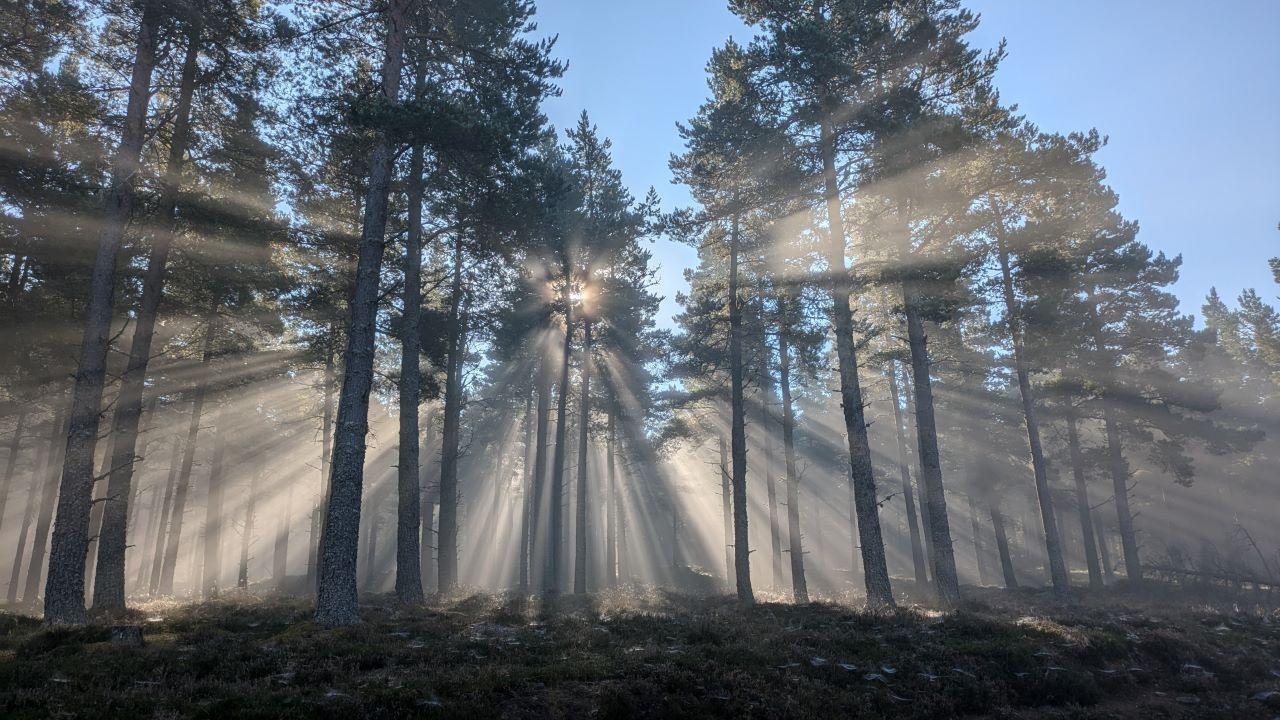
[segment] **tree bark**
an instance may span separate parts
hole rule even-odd
[[[923,590],[928,585],[928,576],[924,548],[922,542],[909,466],[909,452],[903,426],[903,419],[900,404],[900,392],[897,375],[898,370],[896,361],[892,361],[889,370],[890,393],[893,405],[898,455],[898,463],[910,539],[914,574],[917,587]]]
[[[316,620],[325,626],[351,625],[359,621],[356,565],[369,404],[376,337],[376,322],[380,277],[385,245],[388,199],[394,160],[392,141],[386,129],[381,129],[372,152],[354,289],[351,303],[343,383],[339,401],[328,500],[321,544]],[[398,100],[408,12],[413,0],[391,0],[386,15],[385,55],[381,70],[381,101],[390,107]]]
[[[626,506],[624,502],[625,493],[619,492],[616,497],[615,501],[618,537],[617,548],[617,564],[619,583],[624,585],[630,582],[631,578],[627,561],[628,554],[627,535],[627,525]],[[626,457],[626,449],[625,438],[618,438],[619,447],[617,453]]]
[[[523,448],[523,478],[522,507],[519,520],[519,547],[517,587],[521,593],[527,593],[529,586],[529,563],[533,528],[532,517],[536,500],[534,493],[534,469],[533,427],[536,423],[533,401],[535,392],[526,392],[523,426],[524,441]]]
[[[605,500],[606,506],[606,547],[605,556],[606,586],[611,589],[616,588],[618,584],[617,523],[617,515],[618,499],[616,483],[615,456],[615,400],[610,396],[607,424],[606,451],[607,495]]]
[[[272,579],[276,592],[285,592],[287,584],[287,573],[289,545],[292,515],[293,482],[289,480],[285,498],[285,507],[277,521],[277,526],[273,548],[272,567]]]
[[[779,327],[780,386],[783,417],[782,424],[786,478],[787,511],[790,567],[794,603],[801,604],[810,602],[805,574],[800,505],[799,484],[794,439],[794,414],[791,391],[791,373],[789,333],[786,328]]]
[[[427,491],[422,514],[424,533],[428,537],[435,532],[436,520],[436,491]],[[436,575],[435,590],[439,592],[438,572],[433,564],[432,550],[434,546],[427,544],[423,544],[423,564],[424,590],[431,587],[432,574]]]
[[[213,341],[217,332],[218,318],[215,306],[207,314],[202,363],[203,367],[198,384],[194,391],[191,414],[181,467],[175,492],[158,591],[161,596],[173,595],[173,587],[186,508],[186,501],[190,486],[195,453],[210,372],[210,364],[213,359]]]
[[[463,251],[461,235],[456,235],[454,246],[454,273],[450,311],[451,336],[446,369],[446,392],[442,433],[441,470],[439,489],[439,529],[437,537],[437,564],[439,591],[446,594],[454,590],[457,583],[458,558],[457,553],[458,467],[460,448],[460,424],[463,386],[462,382],[463,358],[466,351],[467,319],[463,304]]]
[[[565,307],[565,333],[562,354],[561,372],[558,387],[556,430],[556,442],[552,462],[549,516],[547,561],[545,566],[544,593],[553,594],[560,592],[560,581],[561,541],[563,529],[564,475],[566,458],[567,408],[569,397],[569,375],[572,346],[573,326],[572,310],[569,299],[569,284],[571,280],[566,267],[565,285],[561,296]]]
[[[735,575],[733,545],[733,520],[731,478],[728,455],[728,445],[723,436],[719,436],[719,469],[721,481],[722,510],[723,520],[723,535],[725,558],[725,572],[726,588],[732,590],[735,584],[734,579]]]
[[[114,307],[115,271],[125,229],[132,209],[142,149],[160,26],[161,2],[146,0],[136,42],[125,120],[120,143],[112,163],[110,183],[90,283],[84,330],[74,387],[69,429],[55,523],[53,528],[43,621],[49,626],[85,624],[85,563],[88,541],[88,526],[94,480],[94,462],[98,437],[110,331]]]
[[[154,533],[154,540],[150,570],[147,582],[148,593],[153,596],[158,592],[169,527],[172,522],[172,510],[179,469],[182,457],[182,444],[181,437],[175,433],[172,440],[172,448],[168,475],[163,500]]]
[[[744,371],[742,355],[743,334],[739,294],[739,217],[735,210],[730,231],[730,260],[728,296],[730,333],[731,419],[731,436],[730,445],[733,503],[734,535],[734,566],[737,597],[740,602],[749,604],[754,602],[750,573],[750,555],[748,525],[748,500],[746,487],[747,465],[744,388]]]
[[[1083,457],[1078,434],[1077,419],[1072,411],[1068,410],[1066,421],[1068,433],[1068,444],[1073,476],[1077,509],[1082,535],[1082,543],[1089,575],[1089,581],[1091,589],[1097,590],[1102,588],[1104,584],[1098,554],[1084,469]]]
[[[536,383],[537,404],[536,428],[533,452],[532,481],[530,504],[530,525],[528,530],[529,544],[529,565],[534,566],[534,559],[540,557],[539,552],[540,546],[545,544],[546,538],[542,525],[543,507],[546,500],[547,442],[549,434],[552,373],[548,349],[540,342],[535,342],[535,348],[539,366]],[[530,582],[534,580],[530,571]]]
[[[1097,540],[1097,544],[1105,580],[1109,582],[1114,580],[1114,567],[1110,555],[1110,547],[1105,528],[1101,523],[1096,523]]]
[[[590,317],[584,317],[583,328],[582,366],[580,372],[580,400],[576,506],[575,541],[574,593],[581,595],[587,591],[588,577],[588,529],[589,433],[591,406],[590,393],[592,338],[592,325]]]
[[[975,561],[979,584],[985,586],[987,582],[985,567],[981,528],[975,501],[973,496],[969,495],[967,501],[973,543],[975,555]]]
[[[59,441],[69,433],[70,417],[67,411],[62,407],[63,395],[57,402],[58,408],[52,430],[57,434],[50,438],[50,448],[40,475],[44,478],[41,488],[40,508],[32,541],[32,550],[22,596],[22,604],[31,607],[36,605],[39,585],[44,572],[45,562],[57,493],[59,489],[57,471],[62,459],[59,452],[65,452],[65,444]]]
[[[430,589],[433,571],[432,556],[435,506],[434,500],[438,489],[438,480],[433,484],[426,479],[426,469],[436,463],[421,463],[421,505],[420,544],[421,575],[424,593]],[[435,414],[433,410],[428,412],[425,422],[422,447],[424,452],[430,455],[435,446]]]
[[[419,604],[423,599],[422,579],[421,575],[419,458],[420,350],[421,271],[422,253],[421,242],[424,150],[420,144],[413,147],[410,163],[408,197],[408,230],[406,239],[401,338],[401,372],[399,386],[399,421],[397,524],[397,544],[395,590],[400,603]],[[417,94],[421,95],[425,79],[425,70],[420,63],[416,78]]]
[[[222,564],[222,536],[224,479],[224,463],[228,432],[226,413],[220,410],[215,420],[214,450],[212,455],[205,509],[205,520],[203,538],[203,564],[202,597],[209,600],[219,595]]]
[[[768,404],[772,391],[772,382],[768,381],[762,390],[761,397],[761,431],[765,452],[765,475],[770,526],[771,556],[771,572],[772,588],[779,588],[785,580],[782,567],[782,553],[775,480],[772,470],[772,438],[771,429],[774,424],[768,408]],[[765,378],[769,377],[766,369]]]
[[[18,586],[27,542],[36,508],[36,499],[41,492],[41,480],[46,478],[47,474],[46,470],[55,445],[60,437],[61,424],[56,414],[50,417],[51,436],[48,444],[42,445],[31,471],[31,476],[24,510],[22,516],[7,593],[7,603],[12,606],[16,603]],[[26,410],[20,413],[15,431],[15,437],[10,446],[10,460],[7,472],[11,471],[20,443],[18,439],[25,424]]]
[[[894,605],[878,511],[878,505],[853,334],[853,318],[850,306],[851,288],[845,261],[845,229],[841,213],[839,191],[835,164],[836,158],[835,139],[830,127],[824,122],[821,126],[820,146],[823,168],[824,192],[829,231],[826,255],[831,276],[829,284],[832,306],[832,317],[841,388],[841,402],[850,458],[851,515],[857,518],[857,547],[852,548],[851,576],[861,559],[868,602],[872,606],[890,606]]]
[[[324,488],[329,476],[333,433],[334,400],[336,380],[335,363],[333,341],[336,335],[336,328],[330,326],[327,341],[323,381],[324,385],[324,395],[322,411],[320,473],[320,491],[312,512],[309,535],[307,588],[309,593],[318,593],[319,544],[321,533],[321,519],[327,515],[327,495]]]
[[[252,541],[255,530],[256,512],[256,503],[258,488],[259,473],[255,472],[250,475],[250,480],[245,510],[245,517],[243,531],[241,538],[237,578],[237,587],[244,591],[248,588],[248,583],[250,555]]]
[[[1125,564],[1126,576],[1131,585],[1140,585],[1143,579],[1143,575],[1133,518],[1129,503],[1129,495],[1128,482],[1130,475],[1127,463],[1124,457],[1119,427],[1110,398],[1104,396],[1104,424],[1106,439],[1107,465],[1113,481],[1114,497],[1117,514],[1117,526],[1119,530]]]
[[[149,546],[157,522],[162,487],[155,480],[145,488],[141,487],[141,481],[131,483],[132,495],[129,502],[129,512],[128,527],[135,528],[134,534],[141,538],[133,548],[132,557],[136,558],[135,590],[145,589],[147,585],[147,574],[153,549]],[[145,437],[142,443],[141,454],[144,463],[152,447],[156,444],[155,433],[145,429],[140,431]],[[154,429],[159,397],[153,394],[144,412]],[[141,526],[141,496],[148,491],[151,496],[147,504],[146,525]],[[158,464],[152,462],[151,467],[158,469]]]
[[[127,536],[128,499],[131,493],[144,386],[161,298],[168,257],[176,232],[177,204],[183,166],[190,134],[190,116],[198,66],[201,24],[197,17],[189,30],[178,95],[174,113],[174,126],[163,182],[160,218],[164,225],[154,236],[145,275],[127,367],[123,376],[112,423],[113,438],[107,491],[98,543],[97,566],[93,588],[93,607],[105,609],[125,608],[125,588],[124,579]],[[199,4],[192,7],[199,13]]]
[[[913,386],[915,397],[917,440],[927,512],[929,516],[928,527],[932,537],[933,576],[940,603],[947,609],[955,608],[961,600],[942,477],[930,377],[930,363],[923,323],[919,308],[919,299],[909,281],[903,287],[912,365]]]
[[[370,506],[367,519],[367,530],[366,541],[367,552],[362,587],[367,592],[378,592],[376,563],[379,546],[378,542],[382,519],[379,511],[380,507],[381,493],[376,491],[370,498]]]
[[[1009,545],[1003,516],[996,504],[992,501],[989,505],[990,514],[1005,585],[1006,589],[1015,589],[1019,587],[1009,549]]]
[[[16,464],[28,410],[24,407],[18,412],[14,431],[8,447],[8,456],[6,460],[4,475],[0,483],[0,529],[2,529],[7,507],[8,498],[12,489],[12,481],[15,474]],[[33,475],[38,474],[33,467]]]
[[[139,489],[131,503],[133,517],[130,521],[130,526],[134,528],[134,533],[141,539],[135,547],[133,555],[136,559],[133,587],[134,591],[144,591],[147,586],[147,571],[153,551],[150,545],[155,526],[159,521],[159,515],[162,487],[158,481],[153,481],[149,486]],[[141,500],[145,496],[149,496],[145,506],[146,512],[144,525],[142,511],[144,507]]]
[[[1011,270],[1010,255],[1003,231],[1002,220],[997,231],[997,248],[1001,274],[1007,326],[1013,348],[1014,362],[1032,462],[1036,493],[1043,530],[1051,581],[1055,594],[1060,596],[1069,593],[1070,585],[1062,550],[1061,539],[1053,506],[1052,494],[1048,481],[1035,404],[1034,392],[1029,379],[1029,368],[1026,360],[1020,316],[1020,305],[1015,294]]]
[[[87,594],[91,596],[94,585],[94,574],[96,567],[94,560],[97,555],[98,540],[102,525],[103,507],[107,501],[105,483],[100,482],[109,472],[108,462],[110,458],[100,444],[99,449],[100,459],[97,464],[99,471],[95,476],[92,490],[88,539],[85,556],[85,575],[84,584]],[[106,433],[110,436],[110,429]]]
[[[921,529],[927,570],[933,567],[934,549],[927,495],[924,488],[922,473],[917,472],[913,484],[921,522]],[[915,456],[917,463],[919,459],[918,444],[913,438],[919,437],[915,423],[917,415],[915,409],[914,390],[911,381],[911,373],[909,367],[903,374],[905,406],[904,428],[909,456]]]
[[[678,503],[676,502],[673,489],[670,507],[671,515],[671,567],[673,575],[678,584],[680,576],[678,569],[680,568],[679,537],[678,533],[679,523],[679,514]]]

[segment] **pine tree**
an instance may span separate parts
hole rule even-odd
[[[71,410],[67,448],[52,539],[45,599],[45,622],[50,625],[78,625],[84,623],[84,574],[96,447],[113,308],[117,261],[126,224],[132,211],[139,161],[145,136],[152,81],[162,29],[163,9],[159,0],[147,0],[136,23],[138,28],[124,125],[111,167],[111,178],[93,270]]]
[[[747,491],[747,448],[745,387],[747,359],[743,356],[747,333],[744,323],[741,264],[747,251],[748,215],[784,198],[790,163],[784,136],[768,125],[766,111],[768,100],[751,81],[752,66],[760,60],[732,42],[714,53],[708,66],[713,97],[702,107],[698,116],[681,131],[687,150],[670,163],[678,180],[691,186],[695,198],[703,207],[702,213],[679,216],[672,223],[686,232],[703,232],[708,240],[725,245],[730,399],[730,445],[735,564],[734,573],[739,601],[754,602],[750,576]]]

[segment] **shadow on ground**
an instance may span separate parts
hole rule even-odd
[[[647,588],[548,601],[481,593],[402,609],[386,597],[369,597],[363,607],[365,622],[354,628],[326,629],[313,624],[308,602],[288,598],[246,596],[193,605],[157,603],[74,630],[43,630],[34,618],[0,613],[0,717],[262,717],[469,717],[486,718],[875,717],[1268,718],[1280,713],[1280,616],[1272,610],[1213,604],[1175,594],[1151,600],[1113,591],[1072,603],[1055,602],[1042,592],[971,591],[964,609],[948,615],[917,606],[876,614],[829,602],[800,606],[765,602],[746,609],[725,598],[694,598]],[[143,645],[112,635],[112,625],[140,625]]]

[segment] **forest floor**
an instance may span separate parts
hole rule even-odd
[[[388,597],[368,597],[360,626],[329,630],[312,623],[309,603],[299,599],[240,597],[199,604],[153,603],[77,630],[43,630],[35,618],[0,613],[0,718],[23,718],[433,717],[598,718],[756,717],[1245,718],[1280,716],[1280,612],[1226,601],[1215,603],[1174,590],[1143,600],[1115,589],[1065,604],[1040,591],[1007,592],[973,588],[962,610],[948,615],[917,606],[877,614],[830,602],[799,606],[765,601],[744,610],[729,598],[696,598],[649,589],[561,599],[555,607],[512,596],[479,595],[402,610]],[[113,624],[141,627],[142,646],[113,638]]]

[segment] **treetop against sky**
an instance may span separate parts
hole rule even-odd
[[[1263,287],[1271,283],[1263,259],[1277,253],[1280,201],[1280,44],[1273,41],[1280,27],[1280,3],[1269,0],[1233,0],[1222,4],[1175,0],[1154,4],[1145,0],[1084,0],[1068,3],[1028,2],[1021,0],[973,0],[964,4],[983,17],[972,44],[988,49],[1006,39],[1009,56],[995,77],[1001,95],[1049,133],[1096,129],[1111,140],[1099,155],[1125,215],[1140,222],[1145,243],[1186,260],[1175,289],[1188,312],[1196,312],[1211,286],[1230,299],[1247,287]],[[662,0],[640,3],[585,0],[542,0],[538,5],[539,33],[559,35],[556,54],[569,60],[569,70],[561,80],[562,95],[545,103],[548,116],[557,127],[571,127],[584,107],[614,144],[614,157],[633,193],[656,187],[667,209],[691,204],[687,188],[672,183],[667,158],[681,147],[675,123],[691,116],[708,93],[703,68],[711,49],[731,36],[745,43],[754,34],[719,1]],[[660,267],[661,323],[670,323],[684,269],[697,262],[693,248],[660,240],[655,255]]]

